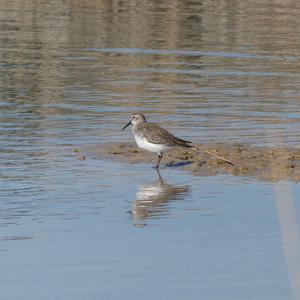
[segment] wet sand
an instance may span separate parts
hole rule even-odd
[[[241,144],[197,144],[192,148],[176,148],[165,154],[162,160],[161,168],[170,167],[175,167],[192,172],[194,175],[205,176],[215,175],[220,173],[241,176],[250,176],[254,178],[269,181],[287,180],[296,182],[300,181],[300,150],[289,148],[269,148],[253,147],[249,145]],[[149,167],[155,164],[157,158],[156,154],[141,150],[135,145],[131,143],[107,143],[98,145],[90,146],[74,149],[76,158],[83,160],[86,158],[99,159],[109,159],[121,161],[133,164],[136,163],[149,163]],[[220,156],[231,161],[233,165],[217,157]]]

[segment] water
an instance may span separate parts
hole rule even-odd
[[[1,299],[100,299],[200,299],[300,299],[300,260],[298,184],[283,182],[275,184],[230,176],[196,177],[175,168],[161,169],[162,181],[149,164],[128,165],[117,162],[97,160],[76,161],[71,150],[82,145],[133,140],[129,132],[120,132],[132,111],[143,110],[150,120],[158,122],[178,135],[197,142],[243,142],[258,146],[300,146],[297,134],[300,128],[299,78],[299,2],[272,1],[267,3],[239,1],[58,1],[2,1],[0,13],[0,227]]]

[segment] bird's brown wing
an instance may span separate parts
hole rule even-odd
[[[176,137],[172,134],[171,133],[155,124],[151,123],[143,123],[142,126],[141,131],[142,129],[143,134],[147,139],[150,142],[154,144],[162,144],[172,146],[192,147],[193,146],[189,145],[190,141],[187,141]]]

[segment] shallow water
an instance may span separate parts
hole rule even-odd
[[[75,160],[72,150],[76,146],[112,141],[127,141],[132,139],[130,132],[120,132],[132,111],[143,110],[150,120],[158,122],[178,135],[197,142],[243,142],[255,145],[289,146],[298,147],[299,142],[296,133],[300,130],[299,78],[299,3],[295,1],[271,1],[267,3],[239,1],[57,1],[2,1],[0,13],[0,178],[0,262],[1,299],[83,299],[138,299],[200,299],[300,299],[300,261],[298,184],[283,182],[272,184],[231,176],[196,177],[175,168],[162,168],[162,181],[149,164],[128,165],[124,163],[88,159],[84,161]]]

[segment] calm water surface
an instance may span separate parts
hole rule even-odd
[[[148,164],[130,165],[98,160],[76,161],[71,150],[81,145],[132,140],[130,132],[120,132],[132,111],[143,110],[150,120],[157,122],[179,135],[197,142],[243,142],[259,146],[286,146],[299,147],[300,117],[300,38],[300,4],[296,1],[118,1],[4,1],[0,5],[0,261],[1,299],[220,299],[300,299],[299,185],[287,182],[269,183],[229,176],[197,177],[173,168],[163,168],[158,175]]]

